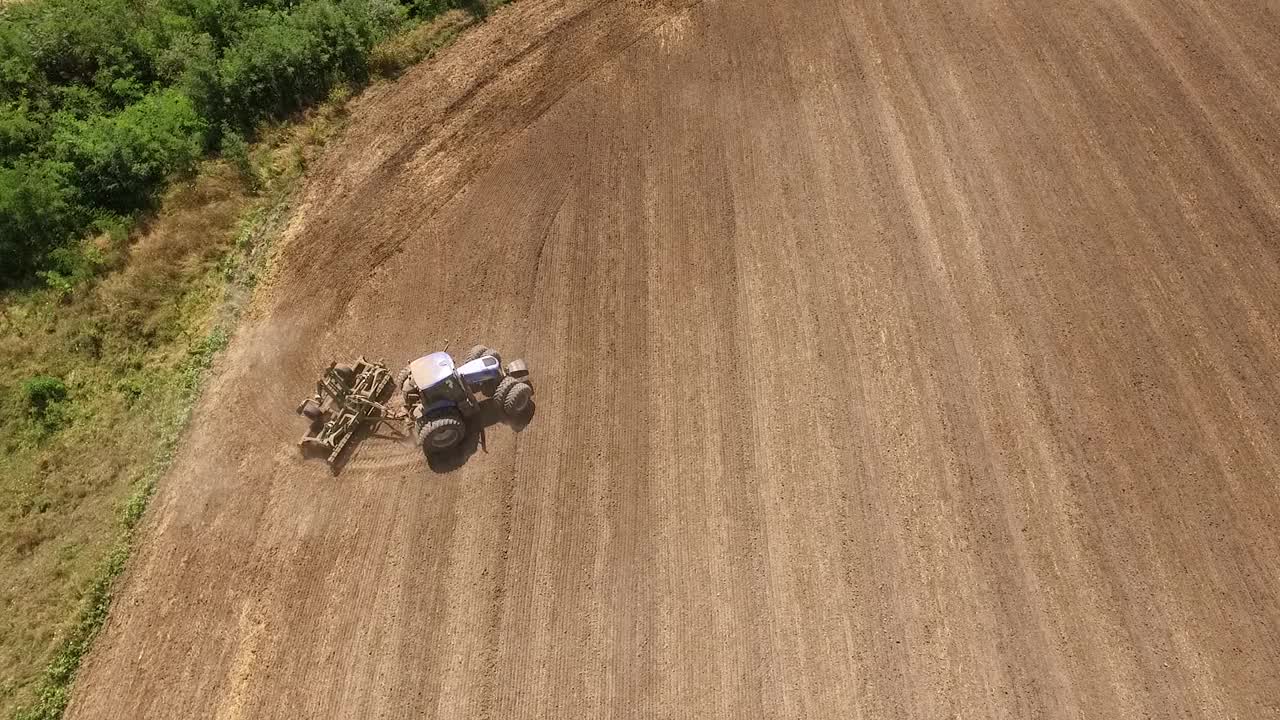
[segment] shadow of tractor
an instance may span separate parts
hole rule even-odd
[[[460,467],[479,450],[487,452],[486,431],[491,427],[501,424],[507,426],[517,433],[521,432],[532,420],[536,412],[536,401],[530,401],[528,407],[516,417],[508,416],[494,400],[488,399],[481,403],[479,411],[467,420],[467,434],[459,444],[445,451],[430,453],[420,448],[426,459],[428,467],[434,472],[439,473],[449,472]]]

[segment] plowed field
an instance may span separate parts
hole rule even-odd
[[[429,63],[361,98],[346,133],[319,161],[271,276],[200,408],[174,471],[163,481],[109,621],[76,685],[70,718],[1278,718],[1280,713],[1280,6],[1271,0],[871,0],[648,2],[519,0]],[[431,465],[412,444],[368,437],[337,476],[293,446],[304,425],[292,410],[329,361],[363,353],[396,366],[446,344],[459,353],[478,341],[530,361],[538,388],[536,415],[526,427],[489,426],[484,446]]]

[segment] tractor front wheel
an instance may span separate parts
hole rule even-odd
[[[498,383],[490,396],[500,406],[504,406],[505,397],[512,387],[520,382],[517,378],[510,376],[504,376]]]
[[[509,417],[518,417],[529,408],[533,393],[533,387],[524,381],[517,381],[503,394],[502,402],[504,410]]]
[[[419,431],[418,440],[424,451],[434,453],[447,450],[459,444],[465,435],[466,429],[461,416],[450,414],[428,420]]]

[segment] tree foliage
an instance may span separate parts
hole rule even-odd
[[[410,16],[422,17],[469,4],[466,0],[30,0],[0,7],[0,286],[27,283],[54,260],[55,252],[73,245],[100,218],[121,216],[148,207],[170,178],[190,171],[205,152],[221,148],[224,128],[247,138],[262,121],[285,116],[326,97],[338,85],[366,80],[371,47]]]
[[[146,96],[116,113],[95,116],[83,121],[71,120],[55,134],[55,144],[61,159],[78,169],[80,190],[95,207],[118,211],[127,211],[145,204],[151,191],[168,176],[190,171],[203,152],[206,123],[196,112],[190,99],[175,90],[165,90]]]

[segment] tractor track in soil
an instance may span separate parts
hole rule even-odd
[[[520,0],[399,81],[372,89],[353,104],[351,126],[318,163],[273,269],[197,411],[174,470],[160,484],[107,623],[78,677],[68,718],[1061,717],[1280,718],[1280,8],[1264,0],[1072,0],[736,2]],[[330,360],[363,353],[398,366],[447,342],[457,352],[478,341],[529,361],[538,387],[536,416],[526,428],[491,427],[484,448],[448,467],[429,468],[415,448],[383,438],[364,441],[340,475],[297,455],[295,404]]]

